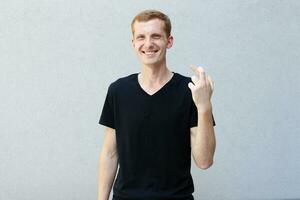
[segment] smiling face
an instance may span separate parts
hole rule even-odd
[[[134,30],[133,35],[132,44],[135,51],[142,64],[146,66],[153,66],[165,64],[166,60],[166,49],[171,48],[173,43],[173,37],[171,36],[167,37],[164,26],[165,26],[164,22],[159,19],[154,19],[144,22],[136,21],[133,26]]]

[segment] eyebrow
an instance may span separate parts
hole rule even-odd
[[[149,36],[152,37],[155,36],[153,37],[158,36],[162,36],[162,35],[158,33],[154,33]],[[145,34],[137,34],[136,37],[138,37],[143,36],[144,38]]]
[[[136,37],[144,36],[144,34],[137,34]]]
[[[161,36],[161,34],[155,33],[153,34],[150,35],[152,36]]]

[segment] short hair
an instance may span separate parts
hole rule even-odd
[[[164,27],[167,37],[169,37],[171,33],[171,22],[168,16],[161,12],[157,10],[144,10],[136,15],[133,19],[131,25],[132,35],[134,35],[134,24],[136,21],[141,22],[145,22],[149,21],[153,19],[159,19],[163,21],[165,26]]]

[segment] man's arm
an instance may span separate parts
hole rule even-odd
[[[115,129],[110,128],[106,126],[102,151],[99,157],[99,167],[98,188],[98,200],[108,200],[109,198],[110,192],[116,175],[118,164],[118,156],[116,144],[116,140]]]
[[[213,81],[211,77],[206,75],[203,68],[192,65],[191,68],[195,73],[191,78],[192,82],[189,82],[188,85],[192,93],[193,100],[197,108],[198,116],[198,122],[196,128],[191,128],[191,145],[193,156],[197,166],[202,169],[206,169],[210,167],[213,163],[213,158],[216,144],[213,124],[212,113],[212,105],[210,100],[214,89]]]
[[[210,167],[213,163],[213,159],[216,146],[216,142],[213,124],[212,116],[212,112],[213,111],[209,110],[205,112],[199,112],[198,110],[198,126],[190,129],[191,133],[191,146],[193,158],[197,166],[202,169],[206,169]]]

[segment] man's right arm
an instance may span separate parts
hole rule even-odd
[[[108,200],[109,198],[110,192],[116,175],[118,164],[118,156],[116,144],[116,140],[115,129],[114,129],[107,127],[105,129],[105,133],[103,145],[102,150],[99,157],[99,167],[98,188],[98,200]]]

